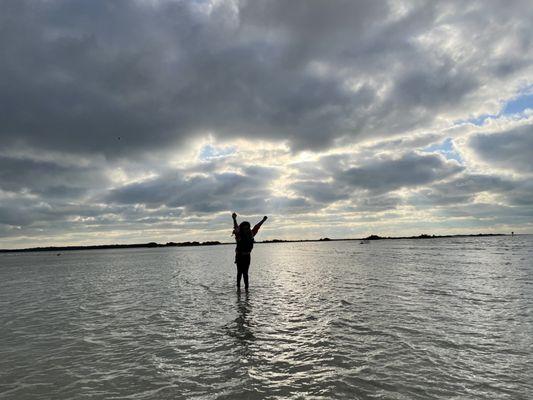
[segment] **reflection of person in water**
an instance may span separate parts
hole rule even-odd
[[[237,294],[237,304],[238,315],[235,320],[236,326],[235,337],[239,339],[244,345],[247,340],[253,340],[254,336],[250,328],[250,322],[248,319],[248,314],[251,309],[251,305],[249,301],[248,293],[246,293],[242,299],[239,291]]]
[[[255,336],[252,328],[253,326],[253,318],[250,318],[252,310],[252,304],[249,298],[249,292],[242,293],[237,291],[236,310],[237,314],[235,319],[230,323],[225,326],[225,328],[227,335],[234,339],[237,346],[236,349],[239,355],[244,359],[253,359],[253,346],[251,346],[255,340]]]
[[[233,233],[235,236],[237,245],[236,248],[235,262],[237,265],[237,287],[239,291],[240,287],[241,276],[244,280],[245,290],[248,290],[249,284],[248,273],[251,257],[251,253],[254,243],[254,237],[258,232],[262,224],[267,220],[266,216],[251,229],[251,225],[248,221],[244,221],[239,224],[237,222],[237,213],[232,214],[234,228]]]

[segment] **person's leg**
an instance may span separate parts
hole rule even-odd
[[[240,289],[240,284],[242,274],[243,275],[240,269],[239,268],[238,266],[237,269],[237,289]],[[246,280],[245,281],[246,283]]]
[[[242,265],[242,256],[238,254],[236,254],[235,263],[236,263],[237,271],[237,289],[240,289],[240,285],[242,274],[243,276]]]
[[[243,261],[242,270],[244,281],[245,286],[245,290],[248,290],[249,286],[249,280],[248,273],[250,262],[250,255],[248,255]]]
[[[243,272],[243,276],[245,288],[245,290],[248,290],[249,286],[249,279],[248,274],[248,270],[247,268],[245,272]]]

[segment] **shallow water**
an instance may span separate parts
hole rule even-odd
[[[533,236],[377,241],[362,245],[357,241],[344,242],[257,244],[252,257],[250,294],[237,294],[234,287],[233,246],[63,252],[59,257],[54,253],[0,254],[0,398],[13,399],[172,399],[355,398],[419,399],[441,398],[520,399],[533,398]]]

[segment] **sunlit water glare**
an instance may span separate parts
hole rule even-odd
[[[525,399],[533,397],[533,236],[377,241],[362,245],[359,241],[308,243],[258,244],[253,251],[250,273],[250,294],[236,294],[233,246],[61,252],[61,257],[51,252],[0,255],[0,399],[199,399],[338,398],[429,399],[434,398]]]

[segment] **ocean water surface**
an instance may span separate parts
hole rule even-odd
[[[233,246],[82,251],[0,254],[0,399],[519,399],[533,399],[533,236],[374,241],[365,245],[357,241],[308,243],[256,244],[250,270],[250,293],[236,293]]]

